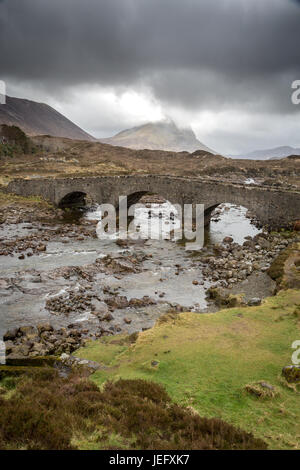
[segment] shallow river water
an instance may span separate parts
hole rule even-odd
[[[8,329],[23,325],[34,325],[47,321],[57,328],[73,323],[82,325],[91,331],[99,326],[99,320],[89,311],[63,315],[54,315],[45,309],[46,300],[54,296],[65,295],[67,299],[69,290],[91,289],[100,298],[103,294],[103,289],[108,287],[112,291],[129,299],[147,296],[160,303],[140,308],[129,308],[114,311],[112,325],[131,332],[151,327],[158,316],[170,309],[170,304],[176,304],[197,312],[205,311],[207,304],[205,298],[205,290],[211,285],[203,276],[201,267],[181,244],[167,240],[148,240],[130,245],[126,249],[114,243],[116,237],[106,240],[93,239],[73,240],[67,244],[59,240],[48,241],[46,253],[26,257],[21,263],[17,256],[0,256],[0,338]],[[117,276],[112,274],[98,273],[91,287],[86,281],[78,282],[77,278],[54,277],[48,274],[58,268],[68,266],[82,266],[94,263],[97,258],[107,255],[121,255],[126,250],[127,254],[147,255],[140,272]],[[246,216],[246,209],[227,205],[223,205],[221,210],[213,218],[206,236],[206,244],[221,243],[224,237],[230,236],[238,243],[242,244],[247,235],[253,236],[259,231]],[[28,228],[29,224],[0,225],[0,238],[8,239],[34,232]],[[149,212],[145,210],[136,214],[142,229],[149,223]],[[99,218],[99,210],[95,208],[84,216],[91,219]],[[159,217],[153,213],[151,223],[154,230],[159,222]],[[132,323],[124,322],[125,315]],[[198,280],[198,286],[192,283]],[[164,212],[163,205],[159,210]],[[177,223],[175,218],[173,226]]]

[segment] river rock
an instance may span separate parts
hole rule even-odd
[[[11,286],[8,281],[4,279],[0,279],[0,289],[5,289],[5,290],[10,288]]]
[[[91,374],[98,370],[101,366],[98,362],[93,361],[79,358],[65,353],[60,356],[61,363],[73,369],[79,370],[84,373]]]
[[[52,326],[48,324],[43,324],[35,328],[31,326],[22,327],[12,332],[7,332],[4,336],[6,351],[6,358],[8,359],[26,357],[31,357],[61,354],[63,352],[67,352],[69,353],[77,349],[84,344],[84,340],[81,339],[81,334],[78,330],[72,329],[68,331],[64,328],[55,331]]]
[[[228,236],[223,239],[223,243],[232,243],[233,242],[233,238],[229,236]]]
[[[14,341],[17,336],[19,330],[20,329],[16,328],[8,331],[4,334],[3,339],[4,342],[9,341]]]
[[[104,265],[110,272],[118,274],[119,273],[132,273],[137,272],[136,267],[133,262],[134,261],[127,256],[125,259],[121,258],[113,258],[109,255],[106,256],[98,259],[95,261],[97,262]]]
[[[48,351],[46,346],[42,343],[34,343],[32,350],[36,355],[43,356],[47,355]]]
[[[53,328],[51,324],[47,323],[43,324],[39,324],[37,325],[37,329],[39,333],[40,334],[44,332],[52,332],[53,330]]]
[[[128,246],[128,241],[126,240],[120,239],[119,238],[116,242],[117,245],[121,247],[125,247]]]
[[[127,308],[129,304],[129,303],[126,297],[124,296],[115,295],[115,296],[110,297],[107,299],[105,299],[106,304],[108,305],[111,311],[113,311],[116,309],[120,309]]]
[[[32,326],[23,326],[19,328],[18,333],[19,333],[23,336],[35,336],[36,334],[36,329]]]
[[[143,307],[148,305],[152,305],[156,304],[155,300],[154,300],[148,296],[144,296],[144,297],[140,299],[138,298],[132,298],[129,302],[129,306],[132,307],[138,308],[139,307]]]
[[[37,251],[41,252],[45,252],[47,248],[46,249],[46,245],[42,244],[41,244],[39,245],[38,245],[36,249],[37,249]]]
[[[300,220],[299,220],[295,222],[294,227],[294,231],[300,231]]]
[[[251,307],[252,306],[257,306],[261,305],[261,301],[262,302],[260,298],[253,298],[249,300],[247,304],[247,305]]]
[[[6,355],[8,355],[12,353],[14,346],[14,342],[9,340],[5,342]]]
[[[104,321],[109,322],[114,320],[114,318],[112,314],[108,312],[103,315],[99,315],[99,317],[98,317],[100,321]]]
[[[97,299],[92,299],[91,304],[92,313],[96,315],[97,316],[103,315],[107,313],[108,313],[108,307],[106,303]]]
[[[262,248],[266,250],[269,250],[271,246],[271,243],[267,240],[266,240],[263,238],[259,238],[259,243]]]

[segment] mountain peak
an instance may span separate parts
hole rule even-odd
[[[110,138],[100,139],[102,142],[117,146],[140,150],[146,149],[155,150],[162,150],[178,152],[183,151],[193,152],[197,150],[204,150],[211,153],[216,153],[210,149],[199,141],[191,127],[185,128],[179,128],[172,119],[167,118],[161,121],[151,122],[122,131]]]
[[[81,140],[96,141],[93,137],[87,133],[78,126],[50,106],[44,103],[40,103],[26,99],[15,98],[7,96],[6,99],[6,104],[0,105],[0,124],[13,125],[17,126],[23,130],[27,135],[49,135],[57,137],[65,137],[77,140]]]

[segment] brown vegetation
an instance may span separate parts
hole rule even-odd
[[[0,449],[69,449],[76,448],[113,449],[121,446],[115,442],[122,442],[121,448],[136,449],[266,449],[265,443],[249,434],[234,427],[218,419],[210,419],[202,418],[196,413],[172,403],[166,392],[160,385],[142,380],[120,380],[116,382],[107,382],[102,391],[92,382],[74,375],[66,379],[59,378],[54,369],[47,369],[32,372],[19,378],[6,378],[1,382],[0,399]],[[113,435],[119,437],[114,441]]]
[[[97,142],[91,142],[44,136],[40,136],[31,138],[37,149],[36,155],[14,155],[14,159],[1,159],[0,166],[1,175],[7,182],[14,177],[39,176],[68,177],[126,174],[159,174],[190,177],[197,177],[224,180],[224,174],[227,182],[244,182],[247,177],[255,178],[262,184],[287,187],[291,184],[299,188],[299,177],[300,159],[286,159],[271,161],[234,160],[200,150],[193,153],[183,152],[170,152],[158,150],[133,150],[126,148],[113,146]]]
[[[277,283],[277,289],[300,289],[300,274],[299,267],[300,261],[299,252],[300,244],[297,243],[292,244],[278,255],[271,265],[268,271],[269,276]]]
[[[0,156],[8,156],[12,157],[16,155],[32,153],[35,149],[35,148],[32,142],[20,128],[16,126],[9,126],[4,124],[0,126]]]

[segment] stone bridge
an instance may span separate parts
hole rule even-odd
[[[249,185],[236,184],[195,178],[190,178],[156,175],[127,175],[125,176],[104,176],[69,178],[16,179],[8,185],[7,191],[23,196],[38,195],[58,206],[62,207],[77,201],[83,201],[86,196],[90,197],[94,203],[110,203],[118,207],[119,196],[127,196],[129,205],[137,202],[142,195],[149,193],[156,193],[172,203],[181,204],[204,204],[206,219],[208,220],[212,211],[221,203],[231,203],[243,206],[250,210],[263,225],[267,225],[273,228],[286,226],[300,219],[300,192]]]

